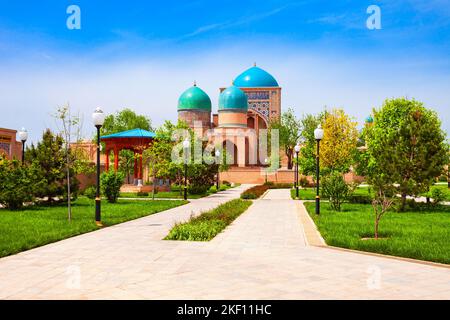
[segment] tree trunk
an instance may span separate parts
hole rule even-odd
[[[407,197],[406,193],[402,193],[401,198],[401,206],[400,211],[405,211],[406,205],[406,195]]]
[[[288,169],[292,169],[293,165],[292,167],[292,155],[288,153],[287,156],[288,162],[287,167]]]
[[[380,219],[376,218],[375,223],[375,236],[374,234],[376,241],[378,238],[378,234],[379,220]]]

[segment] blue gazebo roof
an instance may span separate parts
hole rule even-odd
[[[102,138],[100,139],[119,138],[153,138],[157,135],[154,133],[143,129],[137,128],[138,129],[134,129],[116,133],[100,137]]]

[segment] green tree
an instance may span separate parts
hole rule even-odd
[[[47,197],[48,202],[52,202],[54,197],[59,197],[61,200],[67,197],[66,159],[66,153],[64,147],[64,139],[59,135],[53,134],[49,128],[43,134],[42,141],[38,142],[36,146],[33,144],[26,151],[25,158],[28,163],[35,163],[37,166],[38,174],[44,182],[35,192],[35,196],[42,198]],[[71,169],[69,173],[71,180],[71,191],[76,192],[78,188],[78,182],[75,176],[76,174],[75,170]]]
[[[366,127],[365,132],[367,144],[367,173],[370,183],[377,183],[381,185],[390,185],[395,183],[397,191],[402,195],[401,211],[405,209],[407,195],[415,196],[422,192],[426,192],[437,176],[441,174],[448,159],[448,147],[445,142],[445,134],[441,129],[441,123],[435,111],[425,108],[421,102],[404,98],[387,99],[379,110],[374,110],[374,124]],[[382,179],[382,184],[376,181]]]
[[[314,131],[318,126],[321,122],[322,117],[323,119],[323,114],[314,115],[310,114],[305,114],[300,121],[301,125],[301,133],[302,147],[299,154],[299,169],[300,173],[306,176],[310,175],[314,176],[316,168],[316,141],[314,137]]]
[[[352,120],[342,109],[334,109],[330,112],[327,112],[322,122],[322,126],[324,131],[324,136],[321,142],[320,155],[320,161],[321,167],[329,171],[336,171],[341,173],[345,173],[349,171],[353,161],[358,139],[357,122]]]
[[[109,203],[115,203],[120,194],[120,189],[123,184],[124,178],[124,174],[121,172],[108,171],[110,172],[103,172],[100,177],[101,181],[101,186],[103,195],[105,195]]]
[[[36,187],[41,183],[38,174],[37,174],[35,165],[22,165],[18,160],[9,160],[5,159],[0,156],[0,204],[10,209],[16,210],[22,208],[24,202],[32,201],[34,198],[34,192]]]
[[[301,125],[301,121],[296,117],[292,108],[289,108],[286,112],[282,113],[280,119],[272,119],[269,125],[269,130],[271,131],[275,129],[279,131],[279,142],[280,148],[284,150],[285,155],[287,156],[288,162],[288,169],[292,169],[294,148],[300,139]]]

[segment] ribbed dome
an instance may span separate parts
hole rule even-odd
[[[234,85],[238,87],[242,87],[246,88],[251,87],[279,87],[278,83],[273,76],[264,70],[256,66],[254,66],[241,73],[234,81]]]
[[[185,110],[198,110],[211,111],[211,101],[208,95],[201,89],[194,84],[194,85],[182,93],[178,101],[178,111]]]
[[[234,85],[232,85],[224,90],[219,97],[219,105],[218,107],[219,111],[224,110],[242,110],[246,111],[248,108],[248,100],[246,94],[240,89]]]
[[[372,116],[371,115],[366,118],[366,123],[373,123],[374,120]]]

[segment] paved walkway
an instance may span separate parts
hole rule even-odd
[[[258,200],[230,226],[225,231],[210,242],[161,241],[174,222],[187,219],[191,213],[196,214],[238,196],[246,186],[241,186],[212,196],[196,200],[187,205],[129,222],[32,250],[0,260],[0,298],[125,299],[354,299],[450,299],[450,269],[399,260],[306,245],[303,227],[298,216],[304,216],[304,208],[300,202],[289,199],[289,190],[270,190],[263,199]]]

